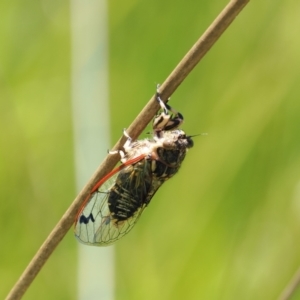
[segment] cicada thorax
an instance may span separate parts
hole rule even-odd
[[[116,223],[126,220],[134,215],[135,212],[144,207],[148,204],[149,200],[149,192],[152,187],[152,176],[151,165],[149,161],[143,159],[143,160],[128,166],[120,171],[115,183],[113,187],[111,188],[108,199],[108,206],[113,218],[116,220]]]

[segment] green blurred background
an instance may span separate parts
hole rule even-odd
[[[251,1],[213,48],[172,96],[171,105],[185,115],[184,130],[189,134],[209,133],[205,136],[195,137],[195,146],[189,152],[180,172],[159,191],[133,231],[116,245],[116,299],[276,299],[300,264],[300,54],[300,1]],[[20,2],[4,0],[0,4],[0,198],[1,241],[0,246],[0,299],[4,298],[44,240],[75,197],[73,141],[70,90],[71,59],[70,6],[68,1],[30,0]],[[128,1],[109,2],[109,73],[112,146],[119,137],[122,128],[127,127],[155,91],[155,85],[162,82],[222,9],[227,1]],[[58,247],[25,295],[23,299],[76,299],[77,287],[77,243],[71,230]],[[299,293],[292,299],[300,299]]]

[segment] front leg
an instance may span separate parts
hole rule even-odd
[[[156,116],[155,117],[153,121],[153,129],[158,135],[160,131],[168,131],[173,130],[179,127],[183,122],[183,115],[175,110],[171,106],[166,103],[164,103],[160,96],[159,88],[158,84],[156,94],[156,98],[159,103],[162,110],[162,112]],[[174,114],[169,115],[169,111],[170,111]]]
[[[125,127],[123,130],[123,134],[127,139],[123,147],[125,151],[125,153],[122,149],[113,151],[108,151],[109,154],[119,154],[121,158],[121,162],[124,163],[126,160],[125,155],[126,157],[126,154],[131,147],[132,142],[132,138],[130,137],[126,131]]]

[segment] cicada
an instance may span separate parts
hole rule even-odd
[[[188,149],[194,145],[191,136],[187,136],[179,127],[183,123],[183,118],[182,114],[176,111],[170,106],[163,102],[157,88],[156,98],[162,109],[155,117],[152,124],[153,132],[150,137],[142,140],[133,141],[128,134],[124,130],[124,134],[127,138],[124,149],[118,151],[121,157],[121,164],[97,183],[84,203],[78,213],[75,222],[75,235],[79,241],[85,244],[96,246],[105,246],[110,245],[118,240],[128,233],[135,225],[144,210],[149,204],[152,198],[161,185],[177,173],[186,155]]]

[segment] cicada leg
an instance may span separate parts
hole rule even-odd
[[[162,112],[156,116],[153,120],[153,130],[159,135],[160,130],[161,131],[168,131],[173,130],[177,128],[182,124],[183,120],[183,115],[175,110],[171,106],[166,103],[165,104],[161,98],[159,90],[159,84],[157,87],[156,94],[156,98],[162,110]],[[169,111],[173,113],[174,114],[169,114]]]
[[[126,131],[125,127],[123,130],[123,134],[127,139],[123,147],[125,151],[125,152],[122,150],[108,151],[109,154],[119,154],[121,158],[121,161],[122,163],[126,155],[126,153],[130,148],[132,143],[132,139]]]

